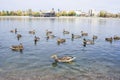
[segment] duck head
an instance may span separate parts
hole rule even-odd
[[[50,57],[56,60],[58,59],[57,55],[53,55]]]

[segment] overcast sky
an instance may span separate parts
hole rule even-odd
[[[53,7],[56,11],[57,9],[64,10],[77,10],[88,11],[89,9],[93,9],[97,11],[102,10],[107,10],[108,12],[112,12],[117,13],[115,12],[120,12],[120,0],[0,0],[0,11],[3,10],[25,10],[29,9],[36,10],[51,10]]]

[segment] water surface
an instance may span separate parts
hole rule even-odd
[[[106,18],[23,18],[12,18],[6,17],[8,18],[0,18],[0,79],[3,80],[120,80],[120,41],[114,41],[111,43],[105,41],[106,36],[107,37],[112,37],[116,35],[120,36],[120,19]],[[75,62],[69,63],[54,63],[54,60],[50,58],[52,54],[56,54],[59,56],[75,56],[76,58]],[[99,39],[95,40],[95,45],[88,45],[85,47],[83,47],[83,38],[90,39],[91,39],[93,35],[97,35]],[[71,40],[71,33],[79,35],[81,31],[88,32],[89,36],[78,39]],[[24,45],[24,49],[22,53],[21,52],[13,51],[9,48],[12,45],[16,45],[18,44],[21,43]],[[46,40],[46,31],[47,29],[53,32],[53,34],[57,37],[53,39]],[[11,33],[10,30],[17,28],[18,32],[17,33],[21,34],[22,38],[18,41],[15,33]],[[66,42],[62,44],[58,45],[56,40],[58,39],[56,38],[65,38]],[[40,42],[39,40],[35,46],[34,42],[34,36],[36,35],[40,37]],[[28,33],[28,31],[33,30],[33,28],[36,32],[36,34],[34,35]],[[63,35],[63,29],[64,29],[70,32],[70,34]]]

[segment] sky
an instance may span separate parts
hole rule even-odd
[[[31,9],[35,11],[42,10],[51,10],[53,8],[56,10],[60,9],[61,10],[81,10],[86,12],[87,11],[90,9],[93,9],[97,11],[104,10],[108,11],[109,12],[117,13],[120,12],[120,0],[0,0],[0,11],[5,10],[9,10],[7,11],[14,10],[24,10]]]

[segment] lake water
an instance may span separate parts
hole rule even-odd
[[[28,18],[24,17],[20,18],[12,17],[1,17],[0,20],[0,80],[120,80],[120,40],[116,41],[111,42],[113,43],[107,42],[105,40],[106,37],[112,37],[116,35],[120,36],[120,19],[106,18]],[[54,54],[56,54],[61,57],[62,56],[72,56],[76,57],[75,61],[74,61],[70,63],[55,63],[54,60],[50,57]],[[91,39],[93,35],[97,35],[99,39],[95,40],[95,45],[87,45],[85,48],[83,45],[83,38],[90,39]],[[21,42],[24,46],[24,48],[23,52],[13,51],[10,48],[11,45],[17,45]],[[87,32],[89,35],[85,37],[78,39],[71,40],[71,33],[75,34],[80,35],[82,31]],[[53,33],[56,37],[53,39],[46,40],[46,30],[49,30],[53,32]],[[17,28],[18,32],[17,33],[21,34],[22,38],[19,39],[21,40],[17,40],[15,32],[14,34],[9,31],[14,29]],[[65,38],[66,42],[62,44],[58,45],[57,42],[58,37],[59,38]],[[40,42],[39,40],[35,46],[34,42],[34,37],[35,35],[40,37]],[[36,34],[34,35],[28,33],[28,31],[33,30],[33,28],[36,32]],[[64,29],[70,32],[70,34],[67,34],[63,35],[63,29]]]

